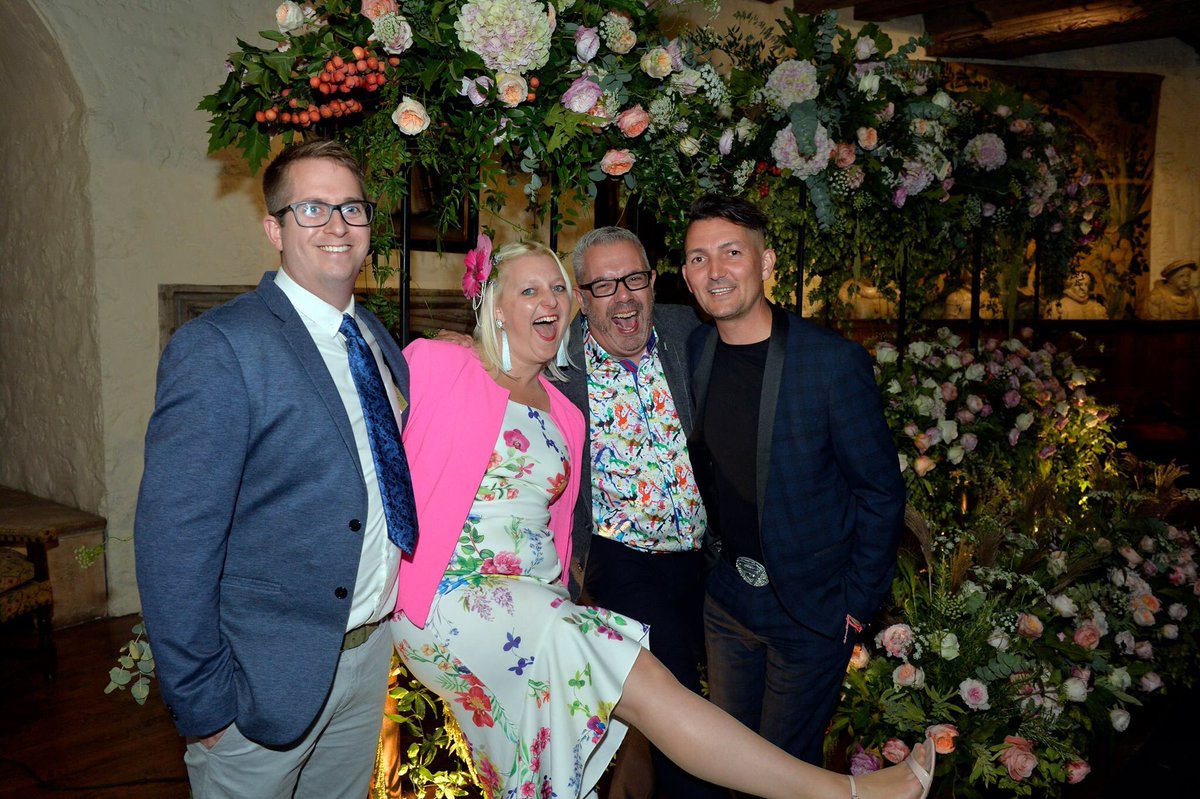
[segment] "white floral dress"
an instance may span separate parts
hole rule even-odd
[[[394,627],[399,652],[410,672],[449,703],[471,746],[473,761],[489,799],[579,797],[590,793],[625,735],[625,726],[610,717],[628,674],[649,633],[646,626],[607,611],[573,604],[560,580],[562,570],[548,525],[550,507],[565,490],[570,467],[564,442],[547,414],[510,400],[495,449],[423,630],[402,617]]]

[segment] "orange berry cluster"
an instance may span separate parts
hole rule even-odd
[[[378,91],[387,81],[385,73],[387,67],[399,65],[398,57],[377,58],[364,47],[357,46],[352,49],[352,58],[348,60],[337,54],[326,61],[321,71],[309,78],[308,83],[314,97],[349,93],[357,89],[372,92]],[[255,117],[260,124],[281,124],[308,127],[324,119],[336,118],[362,112],[363,103],[354,97],[333,98],[326,102],[309,104],[291,95],[291,87],[281,91],[281,100],[270,108],[256,112]]]

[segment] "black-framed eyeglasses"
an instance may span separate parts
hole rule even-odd
[[[596,280],[586,284],[580,284],[579,288],[590,292],[594,297],[599,298],[610,296],[616,293],[618,284],[622,284],[630,291],[639,291],[647,288],[650,284],[653,270],[646,270],[632,273],[616,279],[609,278]]]
[[[301,201],[290,204],[272,213],[272,215],[280,219],[290,210],[299,226],[307,228],[322,227],[330,221],[334,211],[339,212],[347,226],[369,226],[373,220],[376,204],[365,200],[356,200],[338,204],[332,204],[319,201]]]

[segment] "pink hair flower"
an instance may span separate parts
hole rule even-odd
[[[482,290],[487,281],[493,267],[492,258],[492,241],[485,233],[480,233],[477,238],[476,248],[468,251],[464,259],[465,269],[463,280],[463,293],[467,297],[477,301],[482,295]]]

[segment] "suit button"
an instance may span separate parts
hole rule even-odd
[[[335,589],[334,593],[337,598],[342,599],[346,598],[348,594],[347,589],[343,587],[339,587]]]
[[[356,532],[360,530],[362,526],[360,520],[356,519],[351,519],[348,525],[350,530]]]

